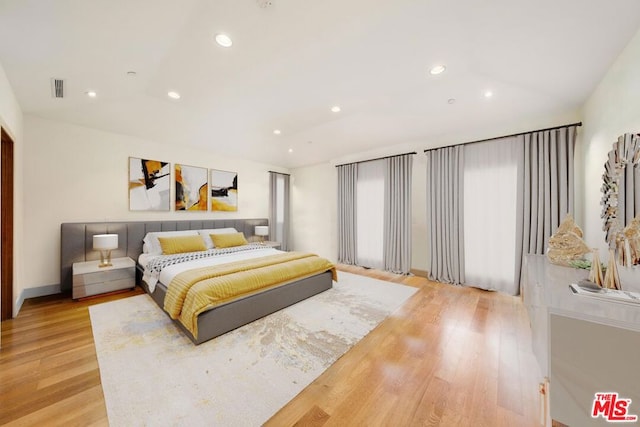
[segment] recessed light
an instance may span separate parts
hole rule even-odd
[[[453,104],[457,101],[456,100],[455,98],[449,98],[447,102],[449,103],[447,104]]]
[[[215,39],[218,45],[227,48],[232,46],[233,42],[229,36],[225,34],[216,34]]]
[[[336,105],[336,106],[331,107],[331,111],[335,113],[339,112],[341,111],[341,107]]]
[[[125,74],[129,77],[136,77],[137,75],[138,74],[134,71],[129,71]]]
[[[167,94],[167,96],[173,99],[177,99],[176,100],[181,98],[181,95],[177,92],[173,91],[169,91]]]
[[[493,92],[489,90],[488,90],[484,92],[484,97],[487,98],[491,98],[493,96]]]
[[[97,96],[97,92],[93,91],[94,90],[90,90],[86,92],[86,95],[91,98],[95,98]]]
[[[288,151],[289,153],[293,153],[293,149],[291,148],[289,148]]]
[[[430,74],[435,75],[441,74],[442,73],[446,70],[446,66],[442,65],[436,65],[430,69]]]
[[[280,135],[281,134],[281,130],[277,129],[276,129],[272,132],[276,135]]]

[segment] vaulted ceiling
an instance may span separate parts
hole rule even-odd
[[[554,126],[574,116],[618,55],[640,26],[640,2],[636,0],[391,0],[83,0],[1,0],[0,5],[0,59],[24,113],[181,146],[188,145],[285,167],[308,165],[391,146],[424,148],[476,138],[498,136],[496,129],[513,132],[530,130],[529,125]],[[64,97],[56,100],[51,93],[51,78],[64,79]],[[213,40],[218,33],[230,35],[234,46],[224,49]],[[438,63],[447,66],[443,74],[431,75],[429,70]],[[179,92],[180,100],[168,98],[168,91]],[[340,106],[341,112],[331,112],[332,106]],[[86,95],[88,91],[96,91],[94,99]]]

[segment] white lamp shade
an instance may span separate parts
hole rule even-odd
[[[102,234],[100,235],[93,235],[93,250],[110,250],[118,248],[118,234]]]
[[[267,226],[255,226],[255,235],[258,236],[268,236],[269,232],[269,227]]]

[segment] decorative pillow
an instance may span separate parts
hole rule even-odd
[[[203,238],[208,249],[215,247],[210,237],[211,234],[224,234],[239,233],[235,228],[230,227],[226,228],[208,229],[198,230],[198,232]]]
[[[164,237],[157,237],[161,246],[163,254],[175,254],[188,252],[205,251],[206,247],[204,241],[201,236],[197,235],[192,236]]]
[[[249,244],[248,243],[243,233],[239,232],[231,234],[211,234],[210,237],[212,240],[215,247],[222,248],[237,246]]]
[[[162,254],[162,249],[158,240],[158,237],[167,237],[190,236],[194,236],[198,235],[197,230],[185,230],[181,231],[175,231],[153,232],[148,232],[143,241],[143,252],[149,254],[154,255],[158,255]]]

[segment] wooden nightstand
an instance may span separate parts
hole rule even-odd
[[[72,267],[73,277],[73,283],[72,298],[77,299],[104,293],[135,287],[135,262],[129,257],[112,259],[112,266],[102,268],[98,267],[99,260],[78,263],[74,263]]]
[[[281,243],[280,242],[268,241],[264,241],[263,244],[264,246],[273,248],[278,249],[280,249],[281,245]]]

